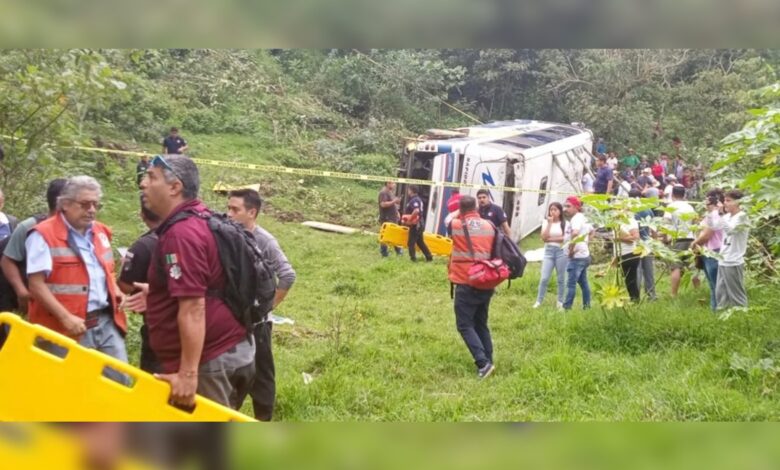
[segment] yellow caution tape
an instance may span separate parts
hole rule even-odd
[[[571,195],[578,193],[547,190],[531,189],[502,186],[491,186],[482,184],[438,181],[398,177],[360,174],[316,169],[295,168],[276,165],[258,164],[233,161],[223,161],[190,157],[193,162],[197,164],[222,168],[227,168],[293,175],[344,179],[360,181],[370,181],[383,183],[388,182],[426,186],[477,189],[487,189],[496,191],[521,193],[523,192]],[[59,146],[64,148],[124,156],[154,156],[158,154],[143,152],[109,149],[75,145],[73,146]],[[7,139],[11,137],[1,136]]]

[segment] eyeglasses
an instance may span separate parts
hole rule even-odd
[[[75,201],[76,200],[72,201],[74,202],[80,206],[82,210],[88,210],[94,206],[95,210],[99,210],[102,208],[102,204],[100,202],[96,201]]]
[[[150,165],[152,166],[161,168],[166,169],[172,173],[179,181],[183,181],[179,174],[175,171],[165,159],[162,155],[157,155],[151,160]]]

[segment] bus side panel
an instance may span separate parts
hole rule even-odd
[[[506,152],[479,146],[470,146],[466,148],[464,158],[463,173],[461,178],[461,182],[483,186],[488,188],[496,186],[504,186],[506,181],[507,165]],[[490,189],[491,200],[499,206],[503,206],[504,196],[504,192]],[[475,197],[478,190],[471,188],[462,192],[463,195],[467,194]]]
[[[519,236],[523,238],[541,226],[541,222],[545,215],[548,197],[547,192],[540,192],[548,190],[553,182],[553,173],[551,169],[552,161],[552,154],[548,153],[525,159],[525,170],[520,187],[528,190],[521,193],[522,207],[520,218]]]

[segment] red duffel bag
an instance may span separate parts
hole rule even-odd
[[[493,289],[505,280],[509,278],[510,272],[503,260],[498,258],[490,260],[477,260],[468,268],[468,283],[471,287],[482,290],[488,290]]]
[[[510,269],[500,257],[488,260],[480,259],[474,259],[473,263],[468,270],[468,285],[476,289],[485,290],[489,290],[493,289],[510,276]],[[469,252],[472,258],[476,258],[467,225],[464,222],[463,229]]]

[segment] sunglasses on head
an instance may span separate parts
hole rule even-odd
[[[151,160],[150,164],[151,166],[165,169],[171,172],[177,179],[182,180],[178,173],[173,169],[163,156],[157,155]]]

